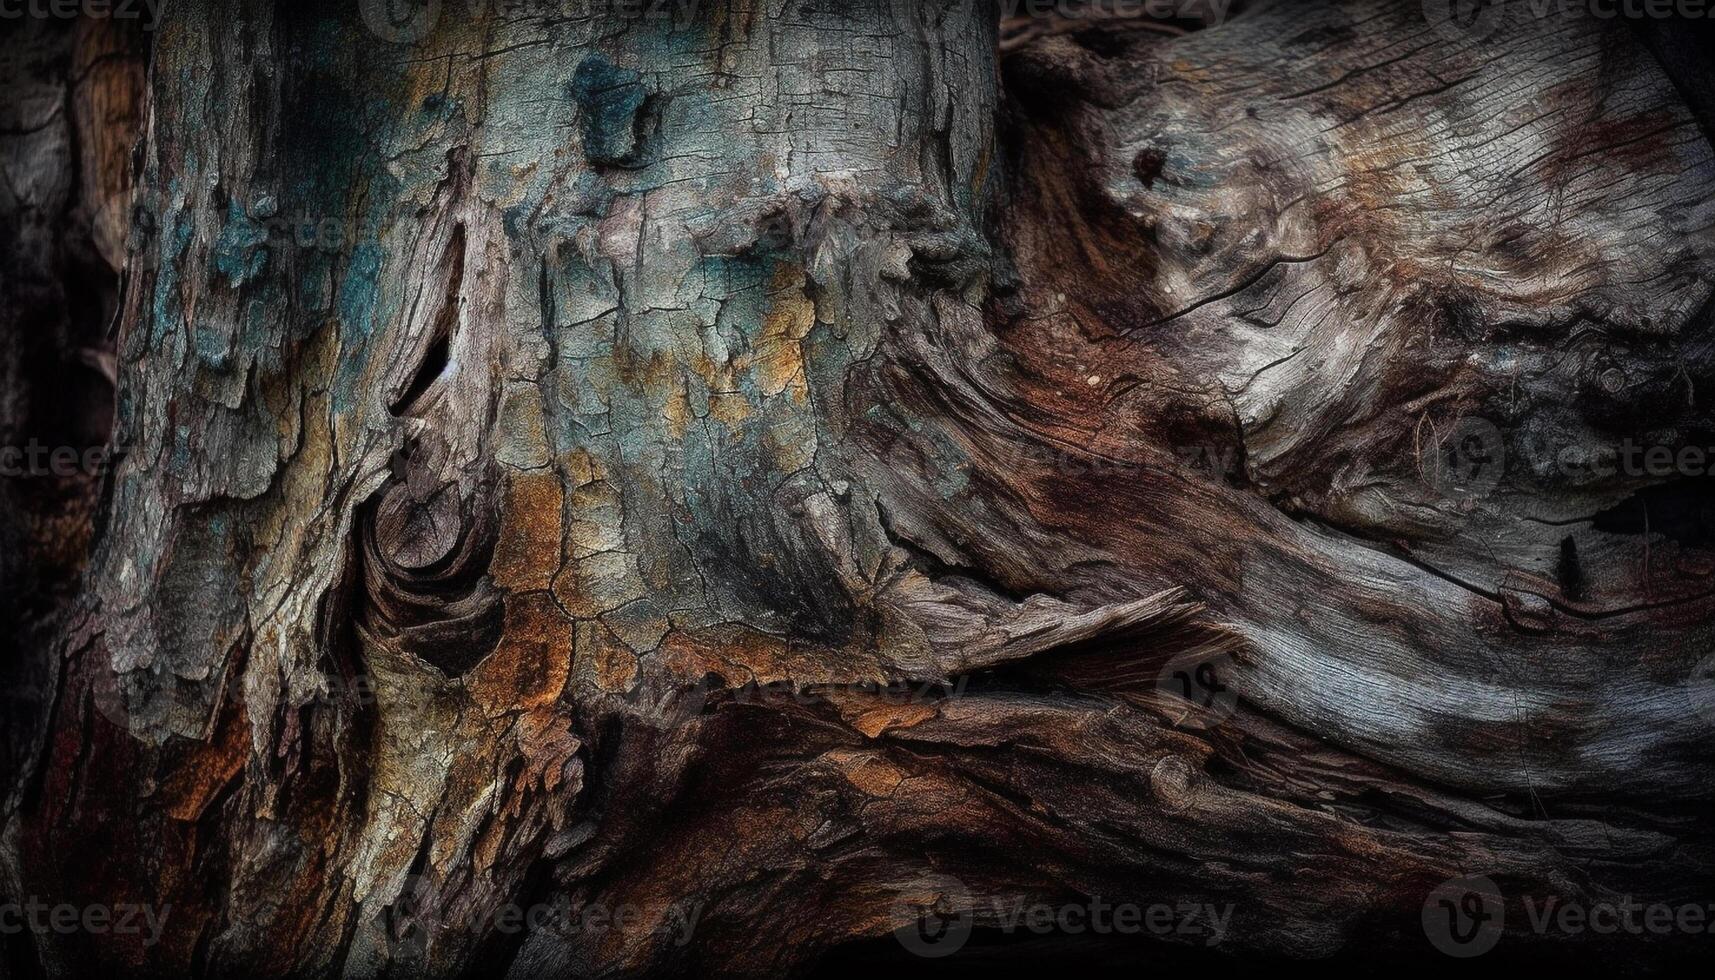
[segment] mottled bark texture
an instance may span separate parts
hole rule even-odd
[[[1189,34],[1116,18],[998,38],[996,9],[966,0],[712,1],[582,19],[451,2],[420,39],[375,39],[352,3],[172,4],[154,34],[134,171],[151,236],[126,262],[122,227],[65,221],[88,180],[128,187],[126,113],[91,142],[65,109],[91,70],[59,36],[1,67],[30,86],[0,121],[9,238],[0,337],[6,425],[43,396],[14,380],[49,351],[92,347],[55,242],[80,241],[126,271],[117,322],[117,467],[105,483],[90,568],[51,648],[21,649],[7,670],[42,679],[40,704],[13,714],[4,885],[15,894],[169,908],[159,940],[80,934],[13,938],[8,962],[20,975],[118,968],[247,975],[788,973],[909,922],[928,901],[985,915],[1016,900],[1233,903],[1222,949],[1237,956],[1429,951],[1418,916],[1429,889],[1453,876],[1488,875],[1509,895],[1711,901],[1709,618],[1714,570],[1707,480],[1560,466],[1563,447],[1712,445],[1715,162],[1696,105],[1643,35],[1585,18],[1507,20],[1486,38],[1427,22],[1417,1],[1265,6]],[[1704,942],[1684,935],[1619,944],[1535,933],[1514,913],[1506,948],[1625,963]],[[506,903],[636,910],[623,927],[578,935],[494,927]],[[1217,669],[1221,698],[1181,697],[1198,663]]]

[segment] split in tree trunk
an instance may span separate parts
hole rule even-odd
[[[102,443],[116,389],[112,471],[56,483],[4,482],[11,683],[4,845],[6,895],[152,910],[139,933],[6,936],[6,968],[24,976],[117,968],[222,975],[776,975],[860,955],[934,906],[981,930],[1031,902],[1193,908],[1166,939],[1243,957],[1438,956],[1425,924],[1443,882],[1485,877],[1510,904],[1501,953],[1621,964],[1696,952],[1705,936],[1610,937],[1533,929],[1527,903],[1710,905],[1713,541],[1709,479],[1686,451],[1715,446],[1711,108],[1676,39],[1578,16],[1510,14],[1463,30],[1412,2],[1256,5],[1207,28],[1115,16],[1014,23],[974,0],[860,0],[836,6],[705,0],[586,18],[451,1],[400,22],[373,3],[177,4],[150,33],[32,26],[0,61],[12,97],[0,124],[0,211],[12,227],[0,288],[0,422],[13,446],[81,412],[61,442]],[[583,917],[569,930],[507,921],[532,906]],[[54,359],[84,372],[74,385],[42,376]]]

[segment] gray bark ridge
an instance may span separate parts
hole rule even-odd
[[[1709,425],[1695,392],[1708,373],[1710,145],[1637,42],[1578,20],[1450,41],[1411,2],[1269,7],[1185,38],[1103,24],[1101,37],[1051,32],[1000,57],[987,4],[866,0],[829,10],[733,1],[661,18],[515,16],[453,5],[414,43],[352,46],[358,11],[315,5],[173,10],[155,36],[139,193],[159,221],[154,251],[131,259],[120,346],[119,470],[34,770],[7,812],[19,888],[172,905],[159,944],[44,939],[44,963],[279,974],[459,974],[506,962],[514,974],[778,973],[912,922],[919,905],[953,902],[981,918],[1015,901],[1076,894],[1233,908],[1223,939],[1239,950],[1322,956],[1358,936],[1417,949],[1422,896],[1445,878],[1485,873],[1516,895],[1687,897],[1709,857],[1707,826],[1678,816],[1708,798],[1708,725],[1693,669],[1709,638],[1706,541],[1622,529],[1630,502],[1674,485],[1649,477],[1577,485],[1515,465],[1482,493],[1424,474],[1464,418],[1580,444],[1639,432],[1678,447]],[[500,909],[538,902],[637,914],[595,936],[495,928]],[[1170,678],[1215,666],[1225,700],[1187,703]]]

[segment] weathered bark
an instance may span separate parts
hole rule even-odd
[[[0,218],[7,232],[0,242],[0,448],[0,671],[8,710],[0,716],[9,736],[0,743],[0,771],[11,772],[38,730],[54,674],[47,667],[61,611],[73,597],[97,520],[96,505],[113,411],[111,336],[126,229],[121,223],[129,196],[130,153],[137,131],[144,57],[140,33],[105,23],[36,20],[20,26],[0,57],[0,84],[10,95],[0,125]]]
[[[1708,901],[1710,689],[1694,674],[1712,636],[1707,483],[1645,476],[1571,477],[1521,453],[1536,444],[1709,446],[1715,159],[1686,97],[1639,37],[1582,19],[1505,24],[1483,41],[1434,30],[1416,2],[1268,7],[1186,35],[1110,19],[999,44],[993,8],[963,0],[863,0],[833,10],[726,0],[658,17],[567,19],[448,7],[413,44],[351,43],[362,22],[353,4],[180,5],[154,33],[137,180],[154,241],[128,260],[118,336],[118,464],[88,574],[56,648],[16,667],[46,680],[6,810],[8,892],[170,908],[161,937],[38,936],[35,965],[52,974],[106,965],[219,974],[761,974],[808,969],[827,951],[890,932],[931,899],[978,912],[1022,898],[1234,904],[1225,948],[1250,955],[1423,950],[1423,898],[1446,878],[1486,874],[1511,894]],[[557,902],[640,913],[600,935],[496,929],[501,906]],[[1511,466],[1443,479],[1476,417],[1510,436]],[[1162,679],[1212,664],[1233,703],[1189,703]],[[113,189],[123,111],[80,164]],[[99,216],[79,232],[117,262],[126,236]],[[1637,948],[1585,941],[1573,956],[1632,960]],[[1510,949],[1554,947],[1515,916]],[[0,313],[0,344],[25,335]]]

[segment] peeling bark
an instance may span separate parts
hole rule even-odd
[[[46,682],[40,710],[8,714],[24,751],[7,760],[6,891],[168,909],[158,938],[52,934],[8,951],[20,975],[116,968],[225,975],[765,975],[804,972],[910,923],[925,902],[969,912],[1077,896],[1231,909],[1222,949],[1251,957],[1423,951],[1424,896],[1446,879],[1485,874],[1511,895],[1708,902],[1711,574],[1707,479],[1565,470],[1563,447],[1715,445],[1710,409],[1715,162],[1698,103],[1651,39],[1582,19],[1506,23],[1483,40],[1437,31],[1416,2],[1262,6],[1203,31],[1117,19],[1002,33],[990,4],[867,0],[815,11],[730,0],[648,16],[577,19],[452,6],[415,44],[360,44],[354,4],[173,7],[155,31],[139,132],[132,42],[54,34],[0,68],[37,86],[0,131],[0,164],[40,185],[0,201],[20,229],[70,239],[123,274],[116,352],[118,461],[76,601],[7,668]],[[0,372],[32,363],[22,311],[75,310],[43,246],[21,236],[0,296]],[[636,913],[599,934],[503,929],[494,917],[530,904]],[[1637,949],[1536,933],[1516,914],[1505,940],[1517,952],[1621,964]],[[149,239],[99,206],[129,189],[135,131],[137,200]],[[31,386],[0,396],[0,421],[22,432]],[[1679,934],[1646,946],[1665,957],[1703,941]],[[101,348],[67,325],[53,351]],[[94,71],[133,71],[80,100]],[[1173,678],[1216,678],[1200,700]]]

